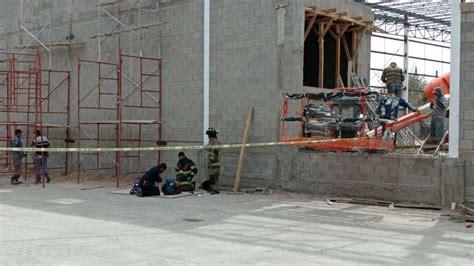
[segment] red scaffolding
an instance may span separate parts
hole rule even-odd
[[[27,53],[0,51],[0,146],[11,147],[11,142],[14,138],[14,131],[21,126],[27,131],[24,140],[24,146],[28,145],[33,132],[38,129],[48,135],[51,143],[55,147],[69,147],[70,121],[70,75],[69,71],[41,70],[40,55],[36,53]],[[69,156],[66,152],[66,156],[60,155],[54,155],[50,169],[64,169],[65,174],[67,174]],[[5,167],[4,174],[14,174],[12,167],[12,158],[9,152],[0,153],[0,158]],[[28,156],[24,163],[24,178],[26,179],[31,166],[35,166],[35,161]],[[60,133],[49,131],[54,129],[65,129],[66,139]]]
[[[161,59],[123,54],[120,52],[118,64],[108,62],[78,59],[78,110],[77,114],[78,128],[77,147],[85,146],[90,147],[139,147],[155,145],[161,145],[161,118],[162,90]],[[120,174],[138,173],[149,167],[151,162],[149,157],[143,158],[141,151],[125,152],[117,151],[113,154],[105,152],[83,153],[77,153],[77,172],[78,182],[80,182],[81,171],[94,170],[114,170],[116,181],[116,186],[120,187]],[[158,151],[156,159],[152,159],[153,163],[159,162],[161,156]]]

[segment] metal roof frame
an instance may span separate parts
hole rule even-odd
[[[355,0],[355,2],[371,7],[374,18],[374,25],[384,30],[390,34],[401,35],[406,27],[410,37],[435,41],[446,42],[450,42],[451,30],[451,0],[435,0],[429,1],[425,0],[401,1],[385,1],[363,0]]]

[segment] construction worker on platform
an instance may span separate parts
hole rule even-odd
[[[381,118],[386,119],[392,120],[396,120],[398,117],[398,107],[400,106],[404,107],[413,112],[417,112],[418,110],[417,108],[413,106],[408,102],[403,99],[404,98],[388,95],[387,96],[383,96],[381,97],[379,106],[377,111]]]
[[[22,158],[27,154],[22,151],[12,151],[11,154],[13,158],[14,169],[15,173],[13,177],[11,177],[11,185],[15,185],[23,183],[19,181],[21,170]],[[14,138],[11,142],[11,147],[17,148],[21,148],[23,147],[23,143],[21,138],[22,134],[22,130],[20,129],[16,129],[15,132],[15,136]]]
[[[178,161],[175,169],[176,173],[176,180],[180,183],[182,192],[183,191],[194,191],[195,187],[195,182],[193,181],[192,180],[197,173],[198,171],[197,167],[196,167],[194,162],[186,156],[184,152],[183,153],[182,151],[178,153]]]
[[[213,148],[208,148],[208,171],[210,187],[209,192],[212,194],[218,194],[220,189],[219,183],[220,167],[220,148],[216,148],[212,147]],[[218,132],[213,128],[209,128],[206,132],[209,138],[209,145],[220,145],[219,140],[218,142],[217,136]]]
[[[434,88],[434,98],[430,104],[430,108],[432,109],[431,119],[430,132],[430,143],[437,144],[441,142],[443,137],[445,133],[444,122],[445,116],[446,118],[448,104],[447,100],[444,96],[442,91],[440,87]]]
[[[382,74],[381,79],[386,85],[388,94],[390,95],[394,95],[398,97],[402,96],[401,95],[402,84],[405,78],[402,69],[398,68],[396,63],[395,62],[391,62],[389,67],[388,67],[384,69]]]

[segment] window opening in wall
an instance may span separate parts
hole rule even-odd
[[[367,30],[373,30],[372,21],[363,21],[362,17],[349,17],[346,12],[338,12],[335,8],[324,10],[317,10],[314,8],[306,8],[305,13],[304,52],[303,85],[313,87],[329,88],[346,87],[351,85],[352,73],[357,73],[357,56],[362,37]]]

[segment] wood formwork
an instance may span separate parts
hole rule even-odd
[[[336,72],[335,77],[335,87],[341,87],[341,44],[345,55],[352,64],[349,71],[353,72],[357,72],[357,56],[362,39],[367,30],[372,31],[378,30],[373,25],[373,21],[363,21],[363,17],[348,17],[346,12],[339,12],[334,8],[323,10],[319,10],[315,8],[306,8],[305,13],[305,29],[304,36],[305,41],[312,31],[317,35],[317,41],[319,45],[319,59],[318,86],[324,88],[325,62],[325,39],[328,34],[335,40],[336,44],[334,48],[336,53],[335,64]],[[351,45],[349,45],[345,35],[348,31],[352,33],[352,38]]]

